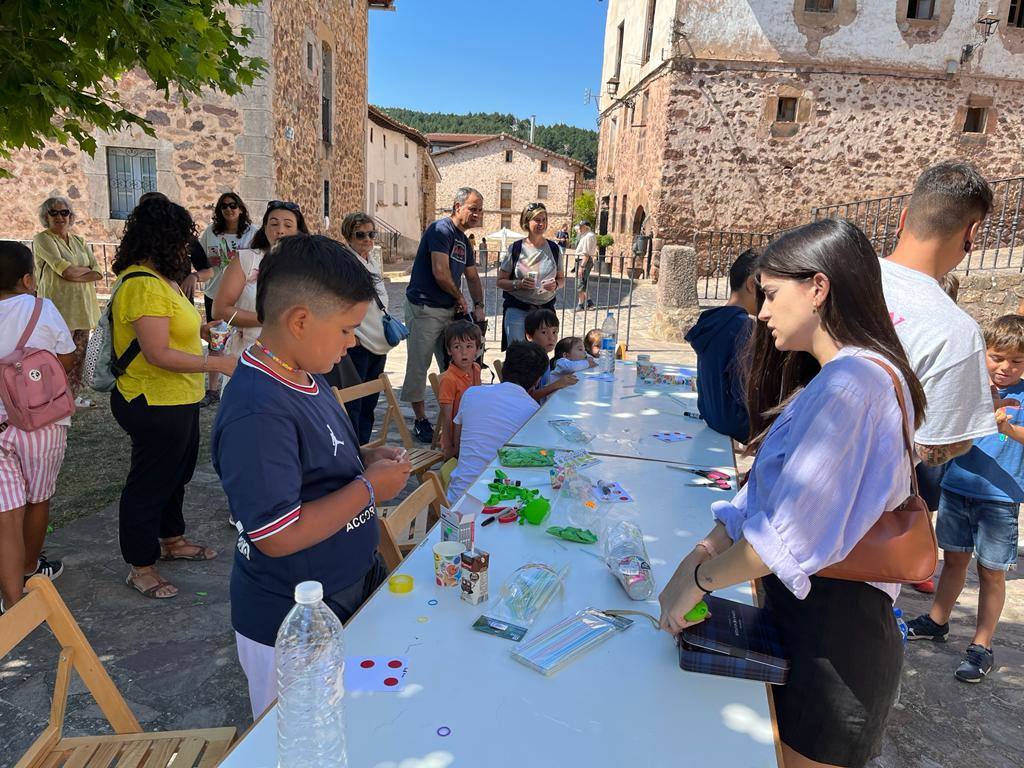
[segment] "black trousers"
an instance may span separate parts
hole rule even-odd
[[[185,533],[185,523],[182,511],[185,487],[192,478],[197,461],[199,444],[199,405],[150,406],[142,394],[128,403],[116,388],[111,395],[111,408],[114,418],[131,439],[131,458],[129,471],[120,497],[119,512],[119,541],[122,555],[126,562],[139,568],[153,565],[160,556],[159,539],[180,536]]]
[[[361,445],[369,442],[373,430],[375,411],[379,398],[379,393],[348,402],[346,408]],[[354,346],[347,351],[347,355],[351,360],[362,382],[370,381],[379,377],[384,370],[386,363],[386,355],[380,355],[373,353],[361,346]]]

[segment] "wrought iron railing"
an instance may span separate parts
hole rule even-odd
[[[772,233],[714,230],[694,233],[693,244],[696,260],[697,300],[725,300],[730,296],[729,275],[730,266],[740,253],[750,248],[758,248],[768,243],[774,235]]]

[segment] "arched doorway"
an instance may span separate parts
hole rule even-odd
[[[652,238],[650,232],[645,232],[647,216],[643,206],[638,206],[634,214],[631,228],[632,238],[631,248],[633,259],[632,277],[636,278],[645,274],[650,275]]]
[[[634,214],[631,233],[634,235],[642,234],[646,220],[646,213],[643,206],[638,206]]]

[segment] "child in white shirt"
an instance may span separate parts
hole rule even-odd
[[[551,370],[553,379],[583,371],[596,366],[596,361],[586,353],[583,339],[579,337],[565,337],[555,345],[551,362]]]

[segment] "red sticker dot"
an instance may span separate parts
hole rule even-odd
[[[402,667],[402,662],[399,660],[392,660],[388,662],[388,667],[396,669]]]
[[[397,678],[389,677],[384,680],[384,684],[387,686],[392,687],[397,685],[399,681]]]
[[[365,669],[368,669],[374,667],[375,663],[372,659],[366,659],[360,663],[360,666]]]

